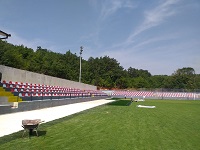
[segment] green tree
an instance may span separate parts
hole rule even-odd
[[[195,74],[195,70],[193,68],[189,67],[183,67],[182,69],[178,69],[171,75],[194,75]]]
[[[117,60],[108,56],[98,57],[95,58],[91,57],[87,60],[82,59],[82,77],[81,81],[84,83],[91,84],[95,85],[99,87],[112,88],[118,88],[122,89],[131,88],[155,88],[188,89],[200,89],[200,75],[195,73],[194,69],[190,67],[186,67],[176,70],[172,75],[168,76],[159,75],[153,76],[146,70],[141,69],[137,69],[130,67],[126,70],[123,68]],[[24,45],[19,45],[19,46],[8,43],[5,41],[0,40],[0,64],[12,67],[31,71],[48,75],[61,78],[75,81],[79,81],[79,69],[80,65],[79,63],[80,57],[75,54],[72,54],[69,49],[65,54],[57,53],[50,50],[45,49],[40,46],[39,45],[35,51],[33,49],[25,47]]]

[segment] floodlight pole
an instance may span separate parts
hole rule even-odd
[[[83,51],[83,46],[81,46],[80,49],[80,68],[79,81],[81,84],[81,58],[82,60],[81,56]]]
[[[196,81],[195,80],[196,74],[194,70],[194,82],[193,80],[194,84],[193,82],[194,90],[194,101],[196,97],[195,98],[196,95],[196,91],[195,93],[196,89],[195,91],[196,83],[195,84]]]

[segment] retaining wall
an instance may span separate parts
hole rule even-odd
[[[0,73],[2,74],[1,81],[5,80],[6,81],[20,82],[40,84],[46,85],[66,87],[75,88],[83,90],[97,90],[97,87],[95,86],[86,84],[73,81],[63,79],[50,76],[42,74],[32,72],[24,70],[17,69],[15,68],[9,67],[2,65],[0,65]]]

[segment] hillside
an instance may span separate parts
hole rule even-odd
[[[123,68],[117,60],[108,56],[104,56],[95,58],[91,57],[87,60],[82,59],[82,76],[81,81],[84,83],[110,89],[114,88],[121,89],[131,89],[146,88],[151,89],[160,88],[183,89],[200,89],[200,75],[195,74],[195,70],[189,67],[185,67],[177,70],[170,76],[166,75],[152,75],[148,70],[138,69],[133,68],[130,66],[127,70]],[[69,50],[64,54],[54,52],[50,50],[45,49],[39,46],[34,50],[23,45],[13,45],[4,41],[0,40],[0,64],[16,68],[35,72],[65,79],[75,81],[79,81],[79,56],[73,53]]]

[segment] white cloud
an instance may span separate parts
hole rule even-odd
[[[175,32],[160,32],[157,29],[158,32],[152,35],[138,36],[145,32],[163,24],[172,17],[176,17],[176,14],[184,10],[180,8],[186,4],[184,3],[179,3],[179,0],[163,0],[153,8],[143,11],[144,18],[139,26],[136,27],[127,38],[123,42],[114,44],[110,47],[105,49],[106,51],[102,52],[99,56],[103,56],[107,55],[119,61],[121,65],[125,68],[131,67],[148,70],[151,74],[167,74],[169,75],[179,68],[186,67],[193,67],[198,74],[200,70],[198,63],[200,61],[197,58],[198,55],[191,54],[192,52],[197,53],[198,42],[188,38],[188,31],[181,32],[183,30],[178,30]],[[117,1],[114,3],[106,3],[101,12],[101,16],[104,20],[100,20],[102,22],[117,12],[121,8],[126,6],[122,4],[122,1]],[[191,33],[191,29],[189,32]]]
[[[103,32],[101,31],[105,28],[105,24],[108,18],[116,14],[120,9],[125,8],[132,9],[136,7],[136,5],[132,3],[134,2],[130,0],[104,0],[100,1],[96,0],[89,0],[89,3],[93,8],[101,10],[98,12],[100,12],[99,16],[97,18],[97,22],[91,30],[91,32],[86,35],[83,35],[81,38],[81,40],[86,42],[87,43],[91,43],[89,44],[94,45],[95,49],[102,49],[102,43],[100,40],[100,36]]]
[[[109,1],[107,0],[103,2],[100,16],[100,19],[103,20],[109,17],[113,14],[117,12],[119,9],[124,8],[131,8],[129,9],[135,8],[135,4],[134,6],[130,0],[113,0]]]
[[[167,17],[172,16],[176,14],[176,12],[173,8],[173,5],[178,3],[180,1],[178,0],[168,0],[163,3],[162,3],[153,9],[148,11],[145,11],[144,14],[144,19],[141,25],[138,27],[136,29],[128,38],[126,41],[127,44],[133,43],[134,41],[135,36],[136,36],[141,33],[153,27],[160,25]]]

